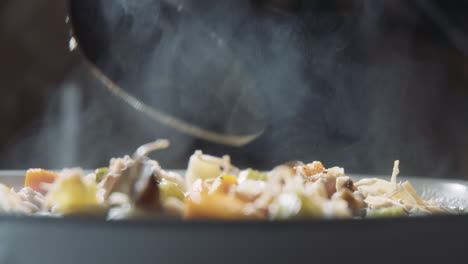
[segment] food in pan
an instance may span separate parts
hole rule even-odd
[[[18,191],[0,184],[0,214],[38,215],[42,216],[99,215],[112,219],[171,216],[186,219],[245,220],[285,220],[319,218],[348,218],[393,217],[453,213],[452,209],[442,207],[431,201],[422,200],[409,181],[397,182],[399,161],[395,162],[390,181],[376,178],[367,178],[356,181],[346,175],[343,168],[337,167],[326,168],[321,162],[316,161],[308,163],[292,162],[280,165],[269,171],[261,171],[250,169],[240,170],[232,164],[229,156],[216,157],[197,151],[190,157],[184,176],[176,172],[163,169],[158,162],[147,157],[150,152],[166,148],[170,145],[167,140],[160,140],[141,146],[132,157],[128,156],[111,159],[109,166],[87,174],[82,169],[65,169],[59,172],[54,172],[41,169],[31,169],[26,172],[24,187]]]

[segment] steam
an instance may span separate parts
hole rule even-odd
[[[62,147],[54,152],[61,153],[54,167],[58,169],[60,165],[67,164],[70,166],[78,162],[79,148],[79,136],[78,134],[79,128],[80,102],[81,96],[79,88],[73,83],[66,83],[63,89],[63,93],[61,97],[59,122],[61,125],[60,130],[60,134],[63,135],[59,140],[58,145]]]
[[[162,125],[122,103],[91,78],[78,81],[71,86],[66,84],[53,109],[59,109],[62,114],[47,120],[41,133],[22,143],[34,146],[30,158],[49,146],[56,146],[53,157],[46,155],[34,162],[19,162],[10,164],[60,167],[69,165],[89,167],[103,166],[108,158],[131,153],[141,144],[160,138],[170,138],[171,149],[154,155],[166,167],[183,168],[190,153],[198,147],[211,154],[232,154],[233,162],[239,165],[266,169],[288,160],[322,161],[327,165],[344,166],[348,172],[382,174],[389,171],[394,160],[400,159],[402,174],[429,176],[453,175],[456,167],[450,148],[457,144],[456,140],[444,138],[441,128],[450,126],[443,123],[446,92],[442,88],[453,75],[447,71],[452,55],[451,44],[466,54],[467,40],[462,29],[452,25],[448,18],[428,4],[415,8],[400,1],[358,1],[346,10],[308,8],[294,15],[285,15],[253,7],[246,1],[216,1],[207,7],[203,2],[182,1],[169,11],[154,0],[116,0],[106,1],[105,16],[109,32],[126,31],[130,37],[126,41],[118,35],[109,52],[113,59],[112,63],[101,65],[105,72],[119,73],[119,84],[146,103],[166,112],[209,129],[231,134],[253,132],[266,127],[266,133],[253,143],[240,149],[215,145],[201,141]],[[415,37],[419,21],[428,17],[450,38],[448,46]],[[82,90],[80,109],[72,98],[79,98]],[[72,79],[82,79],[82,74],[75,74]],[[134,47],[135,43],[152,43]]]

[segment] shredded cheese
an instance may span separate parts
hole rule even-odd
[[[397,184],[397,177],[399,173],[399,160],[395,160],[393,170],[391,178],[391,182],[395,187]]]

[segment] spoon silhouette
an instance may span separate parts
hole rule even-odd
[[[262,99],[262,94],[256,89],[254,79],[245,68],[233,49],[214,31],[200,21],[195,14],[186,9],[184,5],[162,0],[145,0],[141,1],[121,0],[70,0],[70,15],[74,39],[89,64],[92,71],[110,92],[140,112],[163,124],[173,128],[180,132],[215,143],[239,147],[248,144],[263,134],[266,126],[266,108]]]

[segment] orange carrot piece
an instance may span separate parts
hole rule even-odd
[[[53,183],[58,176],[58,174],[54,172],[42,169],[29,169],[26,173],[25,181],[24,185],[25,187],[29,187],[38,192],[45,194],[48,192],[44,189],[42,185],[44,183],[49,183],[49,184]]]
[[[234,197],[229,196],[221,193],[215,193],[209,194],[205,193],[201,193],[200,199],[199,201],[195,201],[189,198],[186,199],[185,205],[184,218],[187,219],[207,219],[228,220],[249,219],[254,218],[246,214],[245,209],[246,203]]]
[[[220,192],[226,194],[227,194],[232,186],[238,184],[236,176],[225,174],[216,178],[213,184],[210,189],[210,193],[216,192]]]

